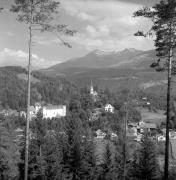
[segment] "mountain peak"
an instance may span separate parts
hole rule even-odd
[[[101,50],[95,50],[82,57],[76,58],[73,60],[69,60],[54,66],[48,69],[57,69],[58,71],[61,70],[69,68],[81,68],[97,68],[120,67],[135,67],[139,68],[140,67],[148,67],[150,66],[150,62],[148,62],[152,60],[151,56],[152,57],[154,57],[153,53],[146,51],[139,50],[132,48],[128,48],[130,49],[124,49],[123,51]],[[146,55],[150,53],[151,55],[150,54],[150,58]]]
[[[91,52],[90,54],[94,54],[98,56],[110,55],[113,54],[128,53],[134,53],[143,52],[140,50],[138,50],[134,48],[125,48],[125,49],[121,51],[107,50],[101,50],[97,49]]]
[[[109,50],[101,50],[97,49],[95,50],[91,53],[98,55],[99,56],[103,55],[107,55],[115,53],[115,51]]]
[[[134,48],[126,48],[121,52],[126,52],[135,53],[140,51],[143,52],[140,50],[138,50]]]

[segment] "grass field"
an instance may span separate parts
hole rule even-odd
[[[158,125],[162,124],[160,123],[166,120],[166,115],[164,115],[164,111],[159,110],[156,112],[150,112],[148,109],[144,108],[140,108],[138,109],[141,113],[142,119],[144,122],[148,122],[153,123],[157,125]]]
[[[173,157],[176,161],[176,140],[174,139],[175,140],[170,140],[171,144],[172,144],[172,148],[171,148],[173,153]]]

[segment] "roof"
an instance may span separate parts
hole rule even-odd
[[[114,108],[111,104],[107,104],[106,103],[105,108],[109,106],[113,108]]]
[[[46,106],[42,107],[48,110],[55,109],[62,109],[66,107],[66,105],[51,105],[50,106]]]
[[[138,125],[138,123],[129,123],[128,126],[130,126],[137,127]]]
[[[145,124],[141,124],[140,127],[141,128],[154,129],[158,128],[157,127],[156,124],[150,123],[143,123]]]

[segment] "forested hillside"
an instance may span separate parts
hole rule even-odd
[[[43,74],[38,72],[34,72],[33,74],[32,72],[32,85],[31,89],[32,93],[31,102],[32,106],[35,102],[39,101],[43,101],[47,103],[56,104],[68,104],[70,97],[78,92],[77,88],[74,85],[62,78],[58,78],[47,77],[47,76]],[[8,66],[9,67],[4,67],[0,68],[0,97],[1,105],[6,108],[10,107],[8,108],[19,110],[24,109],[26,104],[27,78],[27,73],[26,69],[20,67]]]

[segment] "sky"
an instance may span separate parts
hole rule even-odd
[[[134,48],[142,50],[149,50],[154,48],[152,39],[139,37],[135,37],[133,34],[139,30],[145,30],[149,29],[151,25],[151,21],[141,18],[132,18],[133,12],[134,12],[144,6],[148,6],[150,7],[159,0],[60,0],[59,13],[59,18],[57,17],[58,23],[67,24],[69,28],[78,31],[73,37],[67,36],[62,36],[63,39],[71,44],[73,48],[68,48],[64,46],[55,34],[51,33],[45,33],[33,32],[33,46],[32,50],[33,54],[32,62],[33,68],[45,68],[73,58],[83,56],[92,51],[98,49],[98,50],[113,51],[120,51],[126,48]],[[8,11],[14,0],[0,0],[0,7],[4,7],[4,11],[0,15],[0,66],[11,65],[20,65],[26,67],[28,58],[28,26],[23,23],[17,22],[16,18],[16,14]]]

